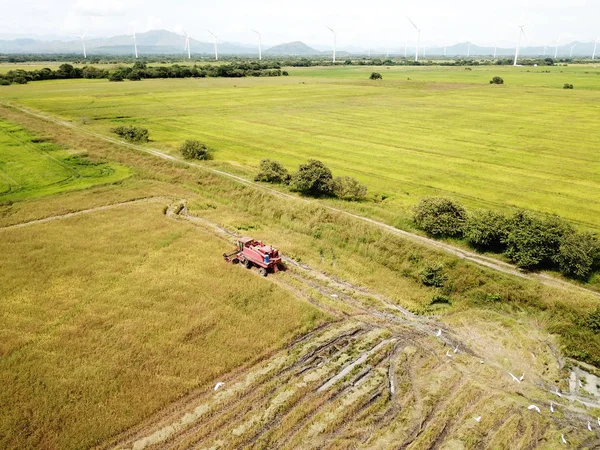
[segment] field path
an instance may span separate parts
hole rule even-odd
[[[113,209],[119,207],[132,205],[140,203],[159,202],[165,202],[165,197],[149,197],[147,198],[139,199],[116,203],[82,210],[67,213],[58,215],[50,216],[43,218],[1,227],[0,230],[12,229],[17,228],[21,228],[33,225],[41,224],[57,220],[68,218],[100,211]]]
[[[459,258],[502,273],[526,279],[537,281],[547,286],[568,290],[575,290],[587,293],[600,298],[600,293],[557,278],[547,274],[527,273],[520,270],[514,265],[507,263],[433,239],[393,227],[382,222],[335,207],[319,203],[315,200],[307,199],[271,188],[225,171],[208,167],[173,156],[149,147],[130,143],[86,129],[71,122],[18,105],[2,101],[1,106],[19,111],[25,114],[65,127],[73,129],[105,141],[156,156],[163,159],[199,168],[234,180],[238,182],[270,193],[275,196],[318,205],[323,208],[379,227],[393,234],[423,245],[446,252]]]

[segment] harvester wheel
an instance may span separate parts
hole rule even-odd
[[[261,276],[266,277],[267,275],[267,271],[266,269],[261,267],[262,268],[259,268],[258,272]]]
[[[250,269],[252,266],[252,262],[245,258],[242,260],[242,264],[248,269]]]

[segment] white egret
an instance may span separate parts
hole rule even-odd
[[[538,413],[541,414],[540,408],[533,404],[528,407],[528,410],[534,410]]]
[[[554,413],[554,409],[553,402],[551,402],[550,407],[551,412]]]
[[[436,337],[440,337],[442,333],[442,330],[440,329],[439,328],[435,335]]]
[[[223,382],[217,382],[214,388],[214,391],[216,391],[226,384]]]
[[[592,422],[588,421],[587,427],[589,431],[592,431],[592,428],[591,423]]]
[[[567,444],[567,441],[564,435],[564,434],[561,435],[561,439],[563,443],[563,444]]]
[[[519,381],[522,382],[524,378],[524,371],[522,375],[519,379]]]
[[[482,418],[481,416],[476,416],[478,417],[474,417],[474,420],[478,422],[480,422]]]
[[[518,378],[510,372],[508,372],[510,376],[511,376],[513,380],[519,383],[520,383],[522,382],[518,379],[520,378]]]
[[[447,349],[446,356],[448,357],[452,357],[453,356]]]

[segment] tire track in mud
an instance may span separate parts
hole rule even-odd
[[[240,183],[269,193],[277,197],[317,205],[324,209],[374,225],[391,233],[427,247],[440,250],[466,261],[509,275],[525,279],[534,280],[544,285],[565,290],[573,290],[599,297],[600,293],[559,279],[547,274],[540,274],[521,271],[514,265],[492,258],[414,233],[399,229],[379,221],[338,208],[276,190],[228,172],[187,161],[152,148],[122,141],[82,127],[71,122],[21,106],[8,102],[1,102],[0,106],[9,109],[77,131],[107,142],[152,155],[172,162],[191,166],[226,177]]]

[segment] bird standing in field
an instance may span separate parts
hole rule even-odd
[[[592,427],[590,421],[588,421],[587,427],[589,431],[592,431]]]
[[[454,348],[453,352],[456,354],[457,353],[459,349],[459,345],[458,345]]]
[[[554,413],[553,401],[552,403],[551,401],[550,406],[551,413]]]
[[[567,441],[563,433],[561,436],[562,443],[566,445],[567,443]]]
[[[519,379],[519,382],[522,382],[524,378],[524,371],[523,373]]]
[[[214,388],[214,391],[216,391],[222,387],[225,383],[223,382],[217,382]]]
[[[528,407],[528,410],[534,410],[538,413],[541,414],[540,408],[533,404]]]
[[[447,349],[446,356],[448,357],[452,357],[453,356]]]
[[[440,337],[442,333],[442,330],[440,329],[439,328],[435,335],[436,337]]]
[[[513,380],[519,383],[520,383],[522,382],[518,379],[520,378],[518,378],[510,372],[508,372],[510,376],[511,376]]]
[[[474,420],[478,422],[480,422],[482,418],[481,416],[476,416],[478,417],[474,417]]]

